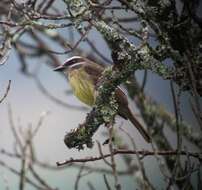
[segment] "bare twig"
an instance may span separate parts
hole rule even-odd
[[[29,167],[29,168],[32,174],[37,181],[43,186],[47,189],[50,190],[55,190],[58,188],[54,188],[50,187],[50,186],[45,180],[40,177],[40,176],[35,170],[31,164]]]
[[[115,183],[114,186],[116,190],[121,190],[121,185],[119,184],[117,172],[117,168],[114,156],[113,146],[112,142],[113,134],[113,125],[114,124],[110,125],[108,129],[109,133],[109,148],[111,160],[111,166],[114,178]]]
[[[23,190],[25,189],[25,185],[26,171],[27,158],[26,156],[27,148],[29,148],[25,145],[23,148],[22,152],[21,163],[20,177],[19,186],[19,190]]]
[[[111,188],[107,179],[106,175],[104,174],[103,176],[104,182],[106,186],[107,190],[111,190]]]
[[[105,159],[104,155],[102,151],[101,144],[97,141],[98,148],[100,155],[107,166],[108,165],[110,167],[111,167],[111,163]]]
[[[79,189],[79,182],[82,176],[82,174],[84,167],[85,163],[84,162],[80,169],[75,181],[75,184],[74,189],[77,190]]]
[[[7,96],[10,89],[11,84],[11,80],[9,80],[6,90],[2,98],[0,99],[0,103],[2,103]]]
[[[52,171],[56,171],[61,170],[67,167],[58,167],[54,165],[49,164],[45,162],[40,161],[35,157],[32,156],[28,159],[32,159],[33,164],[34,164],[43,169],[51,170]],[[95,167],[86,165],[82,167],[84,167],[84,170],[95,173],[102,173],[110,175],[113,175],[111,170],[100,167]],[[1,149],[0,152],[0,154],[7,156],[7,157],[20,160],[21,159],[21,155],[16,153],[12,153],[5,150],[6,149]],[[117,170],[118,175],[121,176],[127,175],[131,175],[131,172],[127,170]],[[79,168],[83,165],[75,163],[70,163],[72,164],[66,166],[68,167]],[[133,168],[133,166],[130,167]]]
[[[8,111],[9,121],[11,129],[11,130],[16,141],[16,146],[19,146],[20,150],[23,150],[23,146],[22,142],[20,138],[20,136],[19,136],[14,123],[13,118],[12,110],[10,105],[8,105]]]
[[[178,151],[174,150],[168,151],[170,150],[164,151],[155,151],[141,150],[137,151],[133,150],[128,150],[114,149],[113,151],[113,155],[126,154],[138,154],[144,156],[144,157],[149,156],[159,155],[164,156],[170,156],[177,155]],[[60,162],[56,162],[57,166],[61,166],[73,163],[77,163],[90,162],[101,160],[104,158],[110,157],[112,155],[110,154],[106,154],[102,156],[100,156],[87,158],[75,159],[71,158],[71,159]],[[190,156],[199,160],[201,160],[202,153],[194,152],[188,152],[189,155]],[[187,154],[187,152],[182,150],[180,152],[181,157],[182,156],[186,156]]]
[[[19,177],[20,176],[20,172],[19,172],[15,169],[11,167],[4,162],[0,160],[0,165],[5,168],[9,170],[11,172]],[[40,186],[35,182],[29,178],[27,177],[25,177],[26,182],[29,183],[29,184],[37,189],[42,190],[43,190],[45,189]]]
[[[141,158],[138,153],[136,155],[139,166],[139,168],[137,172],[136,170],[136,174],[139,170],[141,172],[142,176],[141,175],[140,179],[137,180],[137,182],[140,181],[140,188],[143,189],[148,189],[148,190],[150,189],[155,190],[155,189],[149,180],[149,178],[147,177],[143,162],[140,160],[144,157]],[[132,137],[127,131],[120,127],[121,130],[127,135],[131,142],[133,146],[133,149],[136,150],[137,150],[137,149],[134,139]]]

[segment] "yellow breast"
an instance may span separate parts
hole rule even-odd
[[[74,94],[79,100],[88,105],[91,106],[95,103],[95,95],[94,91],[95,87],[92,81],[87,73],[81,68],[79,68],[71,71],[68,76],[70,84],[72,88]]]

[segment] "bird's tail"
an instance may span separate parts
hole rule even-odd
[[[140,133],[147,142],[149,143],[151,142],[151,138],[147,132],[140,123],[135,117],[133,113],[132,113],[130,109],[129,110],[127,114],[127,117],[132,123]]]

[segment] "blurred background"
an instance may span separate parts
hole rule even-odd
[[[75,182],[81,170],[82,164],[72,164],[71,166],[57,167],[56,162],[65,160],[71,158],[83,158],[87,156],[99,156],[99,151],[96,142],[92,149],[85,148],[84,150],[68,149],[65,145],[63,141],[65,134],[76,127],[85,120],[86,115],[91,109],[83,104],[73,96],[67,80],[60,74],[53,71],[54,67],[62,63],[68,58],[74,55],[82,55],[97,60],[102,63],[108,65],[112,64],[111,55],[111,51],[102,37],[93,27],[84,38],[79,42],[78,46],[69,53],[57,53],[66,51],[68,44],[75,44],[81,39],[83,30],[79,31],[75,26],[63,27],[59,27],[56,29],[44,29],[44,25],[51,23],[58,26],[63,23],[68,24],[67,20],[63,19],[42,19],[35,20],[42,26],[37,25],[35,29],[23,27],[14,27],[10,25],[1,25],[3,31],[9,31],[17,40],[13,39],[6,62],[0,66],[0,97],[2,97],[6,89],[9,80],[11,80],[10,89],[6,98],[0,105],[0,189],[19,189],[19,178],[21,174],[14,171],[21,172],[23,160],[18,155],[20,148],[14,132],[12,128],[15,128],[20,139],[23,143],[30,129],[34,130],[39,126],[38,130],[32,140],[34,156],[41,163],[46,163],[48,167],[38,164],[34,165],[34,171],[53,189],[75,189]],[[140,85],[145,81],[144,93],[172,115],[174,115],[174,111],[173,100],[171,91],[170,82],[159,77],[155,74],[148,71],[136,71],[135,76]],[[113,177],[110,173],[110,168],[102,161],[91,162],[84,165],[83,177],[79,182],[80,189],[89,189],[92,185],[98,189],[106,189],[106,184],[104,183],[103,174],[106,173],[109,184],[113,187],[114,181]],[[115,127],[114,127],[118,137],[117,143],[125,144],[132,148],[130,140],[125,133],[118,129],[120,126],[130,133],[134,140],[138,150],[152,150],[151,146],[144,142],[142,138],[130,122],[126,121],[121,118],[117,117]],[[123,189],[139,189],[133,187],[141,187],[142,178],[139,170],[134,170],[132,175],[128,173],[127,164],[122,157],[116,156],[117,171],[127,171],[119,176],[119,182]],[[166,181],[159,168],[159,160],[154,157],[145,157],[143,161],[144,167],[148,177],[156,189],[164,189]],[[198,131],[197,122],[191,109],[189,100],[191,96],[186,92],[180,96],[180,107],[181,115],[186,124],[193,126],[193,131]],[[39,8],[35,10],[43,15],[58,15],[66,12],[66,7],[63,1],[48,1],[50,5],[37,1],[34,6]],[[126,27],[130,28],[141,29],[141,25],[133,18],[133,13],[129,11],[127,12],[118,8],[112,13],[110,9],[105,12],[107,18],[116,17],[119,19],[132,20],[122,24]],[[0,3],[1,22],[7,20],[9,10],[11,11],[11,18],[7,21],[20,23],[21,16],[19,11],[15,12],[15,4],[11,10],[11,1],[2,0]],[[38,182],[34,173],[25,168],[26,175],[32,182],[25,185],[24,189],[39,189],[42,185],[37,186]],[[176,148],[177,140],[176,133],[168,127],[163,130],[172,148]],[[101,144],[107,139],[107,129],[101,125],[99,129],[93,137],[94,142],[98,140]],[[128,97],[131,107],[143,125],[146,126],[137,107],[132,99]],[[15,1],[18,6],[23,10],[28,11],[32,8],[28,1]],[[184,140],[184,146],[193,151],[199,151],[198,147]],[[127,37],[132,43],[136,44],[140,43],[138,39],[132,36]],[[156,46],[158,42],[152,35],[149,39],[152,46]],[[102,148],[103,153],[109,153],[109,147],[105,144]],[[198,173],[191,175],[193,186],[197,186],[194,181]],[[172,60],[166,60],[165,64],[172,66]],[[117,2],[113,1],[112,6],[122,6]],[[138,163],[136,156],[130,162]],[[178,90],[178,87],[174,85],[174,89]],[[48,189],[45,184],[43,189]],[[45,48],[51,50],[46,52]],[[124,92],[127,92],[123,85]],[[26,162],[31,162],[28,158]],[[24,168],[28,167],[26,163]],[[179,8],[183,5],[179,4]],[[3,35],[1,41],[3,41]]]

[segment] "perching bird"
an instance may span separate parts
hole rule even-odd
[[[97,93],[96,92],[96,86],[98,83],[103,71],[104,71],[105,67],[90,60],[86,58],[79,56],[73,56],[65,61],[64,64],[59,66],[54,69],[54,71],[62,71],[67,78],[68,78],[74,94],[79,100],[86,104],[90,106],[93,106],[95,102]],[[118,106],[119,106],[118,110],[118,114],[123,118],[127,120],[128,119],[130,120],[147,142],[151,142],[151,141],[150,137],[146,131],[135,117],[134,115],[129,108],[127,98],[123,91],[118,87],[115,92],[115,97],[117,98]]]

